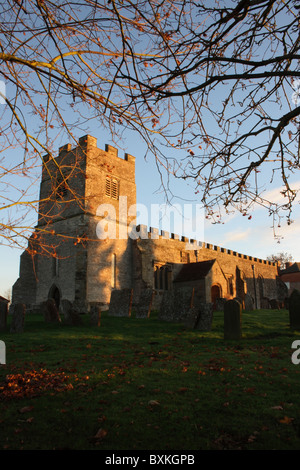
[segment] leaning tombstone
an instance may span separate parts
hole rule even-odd
[[[80,315],[76,309],[69,300],[65,299],[62,299],[60,303],[59,311],[60,311],[65,323],[68,325],[72,325],[74,326],[79,325],[83,324],[82,323]]]
[[[241,339],[242,333],[241,316],[242,318],[242,307],[240,303],[236,299],[232,299],[227,301],[224,306],[224,339],[237,340]]]
[[[196,324],[197,325],[200,313],[199,312],[199,308],[194,306],[193,305],[187,313],[184,323],[185,328],[189,329],[193,329],[196,328]]]
[[[51,299],[47,299],[47,301],[43,303],[44,317],[45,321],[48,322],[61,322],[61,320],[56,304],[54,299],[50,298]]]
[[[4,301],[0,301],[0,331],[5,331],[7,327],[7,323],[8,307],[8,302]]]
[[[25,314],[26,308],[25,304],[19,303],[15,303],[17,304],[12,304],[10,308],[10,312],[12,313],[12,318],[10,332],[15,333],[22,333],[24,330],[25,318]]]
[[[288,304],[289,306],[289,312],[290,328],[295,329],[300,329],[300,291],[296,289],[294,289],[289,298]]]

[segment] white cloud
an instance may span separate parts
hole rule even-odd
[[[243,240],[247,240],[251,234],[251,229],[249,228],[250,229],[242,230],[242,231],[238,229],[234,231],[228,232],[225,236],[223,240],[225,244]]]
[[[262,193],[262,197],[266,200],[276,203],[284,204],[288,201],[287,200],[282,193],[286,188],[282,186],[275,188]],[[299,202],[300,200],[299,196],[300,186],[300,181],[296,181],[291,183],[290,184],[291,189],[298,192],[298,193],[296,197],[295,202]]]

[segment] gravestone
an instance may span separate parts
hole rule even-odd
[[[199,312],[198,319],[197,323],[195,327],[197,330],[206,331],[210,331],[211,329],[213,318],[213,304],[211,303],[202,303],[199,308]]]
[[[242,307],[240,303],[235,299],[231,299],[233,300],[229,300],[225,303],[224,310],[224,339],[235,340],[240,340],[242,335],[240,330],[242,330],[241,325]]]
[[[245,310],[248,311],[252,311],[254,307],[253,299],[252,298],[249,294],[245,294]]]
[[[300,291],[296,289],[294,289],[289,298],[289,303],[288,301],[289,307],[289,312],[290,328],[298,330],[300,329]]]
[[[90,321],[92,326],[95,326],[100,327],[101,323],[101,309],[99,305],[97,304],[92,304],[90,307]]]
[[[196,329],[203,331],[210,331],[211,329],[213,317],[213,303],[206,303],[202,302],[201,304],[196,306],[192,306],[187,314],[186,318],[184,323],[186,328]]]
[[[151,311],[152,304],[154,295],[154,291],[151,289],[144,289],[141,293],[139,300],[136,306],[135,307],[136,314],[136,318],[149,318]]]
[[[270,303],[268,298],[264,297],[263,297],[260,302],[260,305],[261,309],[269,309],[270,307]]]
[[[117,289],[112,290],[111,295],[109,308],[108,313],[110,316],[129,317],[131,316],[132,301],[133,293],[133,289],[126,288],[128,289],[115,290]]]
[[[5,301],[0,301],[0,331],[5,331],[7,327],[7,323],[8,307],[8,303]]]
[[[193,307],[192,306],[187,314],[184,324],[186,328],[190,329],[194,329],[196,326],[200,315],[199,308],[198,308],[194,306]]]
[[[159,318],[160,320],[169,321],[179,322],[187,320],[190,310],[193,305],[193,295],[194,291],[193,288],[187,287],[181,287],[170,291],[164,291],[163,298],[160,307]]]
[[[45,321],[46,322],[48,323],[53,322],[61,322],[61,320],[56,304],[54,299],[51,298],[46,301],[42,303],[42,309]]]
[[[276,309],[280,309],[279,301],[276,299],[270,299],[269,304],[270,304],[270,308],[274,310]]]
[[[216,311],[224,311],[224,307],[226,300],[227,299],[223,298],[219,297],[221,298],[217,298],[215,302],[216,302]]]
[[[10,332],[15,333],[21,333],[24,331],[25,317],[26,308],[25,304],[19,303],[15,303],[17,304],[11,304],[10,309],[10,313],[12,314],[12,318]]]
[[[64,319],[65,324],[74,326],[83,324],[80,315],[76,309],[69,300],[65,299],[62,299],[60,303],[59,311]]]

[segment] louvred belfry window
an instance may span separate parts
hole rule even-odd
[[[110,197],[111,191],[111,179],[110,177],[106,177],[106,196]]]
[[[108,176],[106,177],[106,181],[105,192],[106,196],[110,197],[117,200],[119,199],[119,182],[114,178]]]

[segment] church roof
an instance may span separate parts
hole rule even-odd
[[[190,263],[183,265],[180,271],[174,280],[174,282],[194,281],[195,280],[204,279],[207,275],[211,269],[216,260],[214,260]]]

